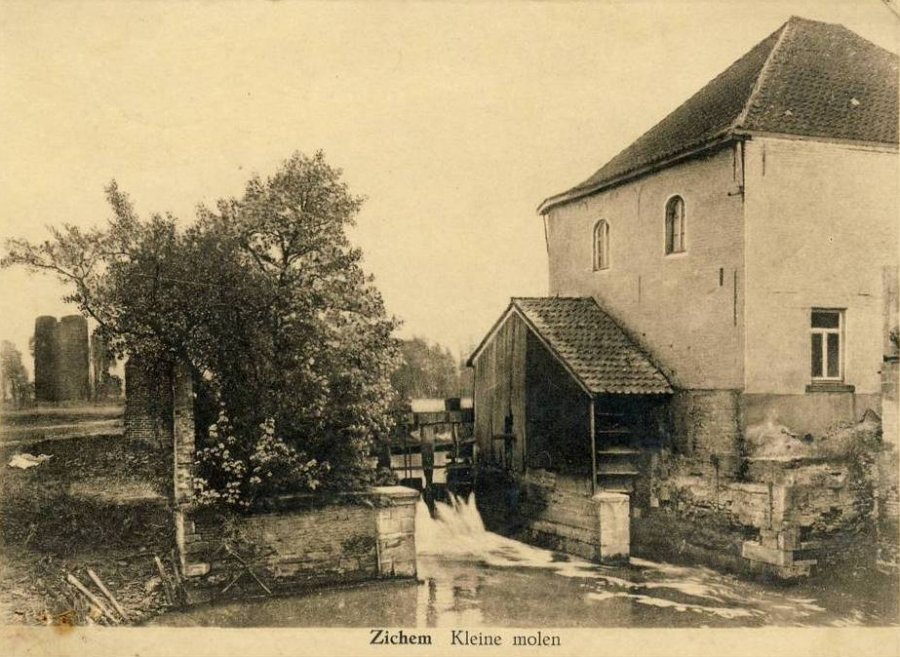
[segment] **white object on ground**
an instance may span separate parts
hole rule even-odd
[[[13,467],[21,469],[26,469],[37,466],[48,460],[52,457],[51,455],[43,454],[36,456],[29,453],[15,454],[8,464],[9,467]]]

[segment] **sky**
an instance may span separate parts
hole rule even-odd
[[[15,237],[43,240],[48,224],[102,225],[110,216],[102,190],[114,178],[143,214],[171,211],[187,225],[197,204],[239,194],[251,174],[270,175],[294,151],[324,150],[329,163],[341,168],[352,191],[368,199],[351,234],[391,313],[402,320],[401,337],[421,336],[463,354],[479,341],[514,296],[544,295],[548,287],[543,225],[535,209],[544,198],[580,182],[793,15],[842,24],[896,53],[900,21],[884,0],[751,1],[669,2],[507,2],[455,3],[377,2],[0,3],[0,129],[0,241]],[[60,301],[66,290],[53,278],[0,269],[0,339],[11,339],[25,355],[35,316],[76,313]]]

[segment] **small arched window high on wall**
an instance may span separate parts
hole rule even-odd
[[[594,253],[593,264],[594,270],[599,270],[609,268],[609,225],[606,220],[602,219],[595,224],[594,231]]]
[[[666,255],[685,252],[685,209],[683,199],[679,196],[673,196],[668,201],[666,205],[665,228],[665,251]]]

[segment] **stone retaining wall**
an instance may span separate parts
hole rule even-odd
[[[896,536],[896,487],[882,496],[881,511],[876,511],[875,483],[883,479],[872,466],[869,454],[827,458],[745,459],[741,481],[709,462],[714,455],[700,454],[685,456],[662,450],[651,453],[647,477],[650,481],[649,503],[642,507],[625,495],[601,492],[592,496],[589,477],[566,476],[542,470],[530,470],[516,481],[492,487],[482,482],[476,496],[488,528],[546,547],[597,561],[617,561],[631,554],[648,558],[702,563],[733,571],[790,579],[810,575],[816,568],[851,562],[857,567],[875,563],[875,516],[883,518],[880,526],[886,536]],[[890,541],[881,540],[883,562],[891,558]]]
[[[900,481],[900,459],[898,459],[898,450],[891,446],[879,455],[876,461],[877,475],[876,501],[877,553],[877,565],[883,571],[894,574],[900,573]]]
[[[275,593],[328,584],[338,584],[386,577],[411,578],[416,576],[414,521],[418,492],[404,487],[380,487],[368,492],[328,497],[313,495],[289,496],[270,501],[268,510],[247,515],[228,514],[213,510],[184,508],[176,513],[177,538],[182,570],[194,602],[222,596],[265,594],[266,588]]]
[[[504,531],[530,543],[605,563],[614,563],[627,559],[629,552],[629,499],[627,495],[612,493],[599,493],[592,496],[589,478],[563,475],[543,470],[531,470],[513,489],[479,489],[476,498],[489,529]],[[498,526],[511,518],[513,523],[504,527]]]
[[[676,558],[680,555],[743,571],[760,571],[786,578],[808,575],[823,557],[831,559],[836,551],[849,555],[848,546],[866,544],[871,530],[871,472],[864,472],[851,458],[749,459],[746,463],[744,481],[701,475],[690,461],[662,452],[655,456],[651,508],[633,521],[634,539],[632,548],[635,553],[654,558]]]

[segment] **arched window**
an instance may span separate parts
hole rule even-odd
[[[593,262],[595,270],[605,269],[609,267],[609,223],[605,220],[599,220],[594,227],[594,258]]]
[[[685,252],[685,211],[683,199],[679,196],[674,196],[668,200],[666,205],[665,228],[665,254],[669,254]]]

